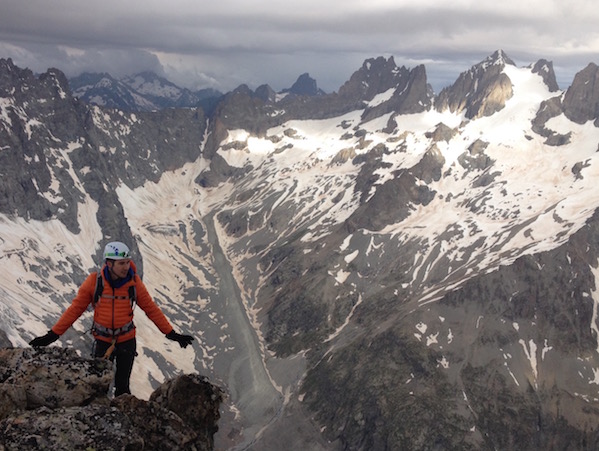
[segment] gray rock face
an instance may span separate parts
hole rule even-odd
[[[474,66],[468,71],[461,74],[452,86],[442,90],[436,100],[435,105],[436,109],[440,111],[448,109],[452,112],[466,111],[465,116],[470,119],[489,116],[503,108],[507,99],[511,98],[513,94],[511,81],[502,71],[506,64],[515,65],[502,51],[498,51],[482,62]]]
[[[150,112],[172,107],[187,108],[201,107],[206,111],[211,110],[211,106],[223,95],[214,89],[205,89],[195,92],[178,86],[152,72],[143,72],[138,74],[117,79],[106,73],[84,73],[69,80],[69,84],[74,96],[87,103],[107,108],[113,108],[130,112]]]
[[[363,121],[367,121],[391,112],[398,114],[408,114],[428,110],[432,102],[432,93],[430,87],[427,83],[426,70],[422,65],[410,70],[405,67],[397,67],[392,57],[387,59],[380,57],[375,59],[368,59],[363,64],[339,90],[339,96],[343,98],[359,100],[366,102],[371,101],[378,95],[393,90],[392,95],[387,99],[372,106],[367,106],[362,116]]]
[[[595,63],[590,63],[587,67],[575,75],[573,82],[566,92],[563,99],[563,104],[564,112],[568,118],[575,122],[582,124],[590,120],[595,120],[595,126],[599,126],[599,68]]]
[[[1,328],[0,330],[0,348],[8,347],[12,347],[13,345],[7,336],[5,332]]]
[[[0,212],[29,219],[41,220],[58,219],[73,232],[78,232],[78,204],[88,195],[99,204],[98,220],[107,239],[118,237],[122,240],[133,243],[132,235],[123,214],[123,209],[113,189],[121,182],[134,189],[149,180],[157,181],[164,170],[172,170],[199,156],[207,120],[201,110],[172,109],[154,113],[125,114],[117,110],[103,110],[85,105],[71,96],[66,78],[58,70],[51,70],[37,78],[29,71],[14,66],[11,60],[0,60],[0,94],[6,101],[5,112],[11,127],[0,127],[0,142],[7,143],[0,154]]]
[[[540,135],[546,137],[546,144],[554,146],[558,146],[566,144],[570,141],[570,132],[563,134],[558,133],[546,127],[547,121],[554,117],[558,116],[564,112],[562,101],[560,97],[554,97],[542,103],[533,122],[533,130]]]
[[[532,72],[541,75],[545,83],[551,92],[555,92],[559,90],[555,74],[553,67],[553,63],[544,59],[541,59],[535,63],[532,69]]]
[[[0,349],[0,367],[2,371],[2,413],[1,417],[5,418],[15,410],[32,410],[43,406],[53,408],[84,405],[101,399],[105,399],[112,379],[112,365],[106,360],[88,360],[78,357],[74,352],[54,347],[40,350],[34,349],[16,349],[6,348]]]
[[[8,450],[25,449],[48,449],[57,450],[90,449],[120,450],[125,449],[154,450],[213,449],[213,437],[217,429],[222,392],[205,378],[198,375],[184,375],[167,382],[154,393],[148,402],[126,394],[109,401],[107,394],[113,376],[111,362],[99,359],[88,360],[77,356],[72,350],[55,347],[38,349],[0,348],[0,448]]]
[[[589,405],[583,393],[595,392],[574,370],[579,355],[590,355],[596,353],[597,339],[588,322],[593,316],[594,302],[588,295],[596,282],[591,268],[599,256],[599,216],[598,212],[564,245],[553,251],[525,257],[486,275],[482,274],[444,296],[436,307],[416,313],[410,309],[413,305],[396,305],[400,285],[378,286],[367,305],[359,305],[354,318],[359,326],[351,329],[339,349],[316,362],[307,375],[302,388],[305,403],[316,412],[316,418],[328,427],[324,434],[330,441],[341,440],[338,449],[381,449],[397,447],[401,449],[562,449],[571,446],[589,451],[599,446],[599,432],[593,426],[599,412],[595,404]],[[295,348],[292,336],[305,333],[304,341],[317,348],[319,340],[307,341],[312,334],[326,327],[316,310],[321,307],[317,263],[325,261],[325,253],[313,258],[311,266],[301,267],[297,251],[285,253],[286,264],[275,275],[282,280],[287,273],[304,274],[291,294],[292,284],[284,285],[272,313],[278,332],[286,324],[290,332],[272,337],[281,353]],[[502,372],[508,364],[519,372],[526,363],[512,361],[513,357],[524,345],[530,351],[534,366],[517,377]],[[439,340],[439,347],[428,345],[414,334],[414,313],[427,330],[428,338]],[[408,265],[398,258],[389,268],[387,281],[400,280]],[[542,357],[533,343],[553,343],[550,356]],[[298,314],[310,318],[311,327],[294,329]],[[332,311],[340,311],[342,302],[357,302],[349,296],[328,307]],[[441,363],[446,357],[451,364],[445,370]],[[592,368],[584,365],[583,372],[589,371],[592,379]]]
[[[0,96],[14,99],[14,108],[7,108],[6,114],[12,125],[11,129],[0,128],[0,141],[6,144],[0,154],[0,212],[17,215],[23,217],[44,220],[54,217],[60,218],[72,231],[77,231],[76,204],[83,194],[75,185],[73,181],[67,178],[58,186],[54,183],[55,175],[51,168],[60,165],[61,156],[47,151],[55,136],[62,136],[68,141],[75,141],[77,133],[81,128],[84,116],[81,108],[69,95],[65,77],[61,72],[54,70],[49,71],[38,79],[28,70],[22,70],[13,65],[11,60],[0,60]],[[47,196],[39,195],[43,191]]]
[[[310,77],[308,73],[305,73],[300,76],[292,86],[287,90],[283,90],[284,94],[286,92],[297,95],[302,96],[309,96],[324,95],[324,92],[318,88],[316,80]]]
[[[566,117],[574,122],[582,124],[588,121],[594,121],[595,126],[599,126],[599,67],[591,62],[586,68],[576,74],[572,84],[561,97],[552,98],[542,103],[534,122],[534,131],[547,138],[547,144],[557,146],[567,144],[570,140],[570,133],[560,134],[546,128],[545,125],[548,120],[563,113]],[[548,67],[542,60],[535,66]],[[551,79],[555,77],[549,77],[548,86],[553,86]]]

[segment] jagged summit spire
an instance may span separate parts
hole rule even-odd
[[[515,62],[501,49],[499,49],[485,59],[481,64],[485,66],[492,65],[511,65],[516,66]]]
[[[513,95],[512,84],[508,76],[502,71],[506,65],[516,65],[503,50],[498,50],[481,62],[473,66],[467,71],[461,74],[453,85],[442,90],[436,101],[436,107],[439,112],[448,109],[453,112],[459,112],[466,109],[466,117],[470,119],[490,115],[503,108],[505,101]]]

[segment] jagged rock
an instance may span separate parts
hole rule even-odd
[[[0,180],[0,212],[41,220],[57,217],[72,231],[78,232],[77,215],[77,203],[82,197],[83,193],[75,185],[71,179],[66,178],[60,186],[52,185],[54,175],[50,168],[57,163],[58,157],[48,150],[57,146],[54,140],[56,136],[62,136],[67,140],[74,140],[82,120],[80,110],[70,95],[65,76],[60,72],[54,69],[49,70],[37,79],[29,70],[17,68],[9,59],[0,61],[0,96],[8,100],[3,109],[12,124],[11,129],[0,128],[0,141],[6,144],[0,155],[0,166],[3,170]],[[52,193],[52,201],[39,194],[39,190]],[[33,137],[30,123],[39,122]]]
[[[36,410],[21,412],[0,422],[0,450],[49,450],[64,451],[76,449],[129,450],[137,450],[156,449],[151,447],[152,443],[147,447],[143,437],[138,434],[127,416],[117,409],[102,405],[90,405],[84,408],[73,407],[53,409],[42,407]]]
[[[251,91],[247,85],[241,85],[233,91],[225,95],[215,109],[214,114],[229,130],[234,129],[243,129],[257,136],[264,136],[269,128],[280,123],[281,117],[274,114],[274,105],[267,103],[263,100],[264,93],[258,95]]]
[[[223,392],[217,387],[211,384],[208,379],[197,374],[183,375],[175,379],[167,381],[155,390],[150,397],[150,401],[155,403],[166,409],[175,413],[186,422],[201,439],[212,441],[213,436],[218,430],[217,423],[220,417],[218,407],[223,399]]]
[[[435,106],[438,111],[448,109],[452,112],[459,112],[466,110],[465,117],[472,119],[491,115],[504,107],[506,101],[513,96],[512,84],[508,76],[502,72],[506,64],[515,65],[513,61],[502,51],[496,51],[495,53],[459,76],[456,82],[451,86],[443,89],[435,101]]]
[[[430,107],[432,100],[431,91],[427,83],[425,67],[421,65],[411,70],[405,67],[397,67],[393,58],[378,57],[366,60],[360,69],[353,74],[350,78],[339,90],[339,96],[356,101],[368,102],[374,99],[376,95],[394,89],[393,93],[389,99],[376,105],[366,108],[362,116],[363,121],[371,120],[393,111],[396,114],[406,114],[424,111]]]
[[[358,208],[346,221],[348,227],[352,230],[360,228],[376,231],[391,223],[399,222],[408,217],[415,205],[427,205],[434,198],[435,192],[424,184],[420,183],[418,176],[410,171],[402,171],[397,177],[382,184],[369,201]],[[426,168],[420,165],[419,170],[421,175],[427,178],[433,178],[438,175],[434,168]],[[384,207],[391,204],[395,205],[392,210]],[[431,157],[432,161],[436,157]]]
[[[208,88],[193,92],[186,88],[182,88],[150,71],[145,71],[134,75],[117,79],[106,73],[84,73],[68,80],[73,94],[84,102],[106,108],[117,108],[123,111],[140,112],[149,112],[173,107],[184,108],[200,107],[209,115],[215,104],[222,96],[221,92]]]
[[[339,96],[347,98],[353,98],[357,100],[368,101],[373,99],[377,94],[382,93],[390,89],[397,87],[399,81],[405,78],[409,75],[409,71],[406,67],[398,68],[393,57],[386,58],[382,57],[366,59],[360,69],[353,73],[348,81],[343,84],[339,90]]]
[[[362,121],[368,121],[384,115],[393,112],[393,116],[417,113],[428,110],[432,103],[432,88],[427,84],[426,69],[422,64],[410,70],[401,67],[397,72],[403,75],[398,81],[393,94],[390,99],[375,106],[367,108],[362,115]]]
[[[546,127],[547,121],[565,112],[565,108],[561,96],[557,96],[542,102],[536,116],[532,122],[532,130],[542,136],[546,137],[545,144],[552,146],[561,146],[569,143],[571,138],[572,133],[571,131],[564,134],[559,133]]]
[[[268,102],[272,103],[276,101],[276,93],[269,85],[265,84],[258,87],[255,91],[256,96],[264,102]]]
[[[485,150],[489,143],[479,140],[477,140],[468,147],[468,152],[465,152],[458,157],[458,161],[461,167],[479,170],[485,170],[493,164],[493,160],[484,153]]]
[[[577,123],[582,124],[590,120],[595,120],[595,126],[599,126],[599,68],[595,63],[590,63],[586,68],[576,74],[572,84],[565,93],[563,99],[563,106],[565,115],[571,120]]]
[[[130,429],[135,432],[137,436],[143,437],[144,449],[164,450],[179,449],[190,449],[193,444],[197,450],[208,450],[213,449],[212,434],[208,437],[198,434],[193,425],[186,423],[182,417],[156,403],[142,400],[130,395],[123,395],[112,400],[111,405],[124,415],[131,425]],[[202,402],[193,396],[193,401]]]
[[[0,96],[4,99],[3,112],[10,121],[11,127],[0,127],[0,141],[6,145],[0,153],[0,166],[3,170],[0,179],[0,213],[44,221],[57,218],[72,232],[79,233],[78,209],[87,194],[99,204],[98,221],[104,229],[105,236],[117,236],[124,241],[134,243],[118,197],[107,189],[106,182],[116,185],[123,183],[133,188],[151,180],[156,181],[165,170],[173,170],[198,157],[199,143],[203,141],[206,128],[205,116],[201,110],[174,109],[153,113],[124,114],[120,111],[103,110],[86,105],[72,97],[66,77],[59,70],[51,69],[37,78],[28,70],[19,69],[9,60],[0,60]],[[108,133],[106,124],[119,128],[120,132]]]
[[[159,179],[164,170],[194,158],[187,171],[200,183],[217,189],[198,189],[191,198],[174,181],[179,173],[166,174],[159,187],[167,189],[155,195],[150,182],[129,200],[156,201],[152,209],[129,217],[152,263],[173,263],[178,273],[171,281],[158,281],[158,294],[169,302],[169,314],[202,335],[202,353],[197,352],[194,364],[207,357],[216,374],[231,363],[240,370],[228,375],[238,398],[226,414],[233,418],[224,439],[265,450],[263,436],[311,434],[325,442],[323,449],[514,449],[517,442],[525,449],[596,449],[599,409],[595,394],[597,361],[596,344],[596,232],[578,235],[578,244],[539,257],[541,250],[560,246],[595,204],[590,183],[597,144],[587,144],[577,132],[571,137],[581,147],[570,157],[547,148],[525,123],[516,124],[517,141],[504,142],[482,127],[480,132],[451,138],[451,130],[443,126],[414,130],[400,116],[363,125],[359,115],[366,109],[373,114],[396,91],[372,92],[374,102],[352,92],[312,98],[291,97],[274,105],[245,88],[206,125],[200,112],[180,111],[133,115],[63,102],[84,115],[82,133],[72,133],[56,125],[57,142],[80,143],[82,148],[62,149],[47,164],[53,175],[76,179],[76,188],[98,201],[102,232],[131,234],[114,185],[121,182],[131,187]],[[67,296],[77,272],[83,251],[60,246],[44,249],[43,235],[10,242],[4,262],[20,279],[8,282],[9,299],[21,309],[0,312],[13,335],[31,336],[33,316],[56,311],[64,298],[46,304],[46,291]],[[167,393],[147,402],[124,396],[107,404],[100,398],[79,412],[75,406],[38,411],[43,419],[56,415],[64,423],[99,414],[120,425],[126,433],[113,439],[122,447],[160,446],[169,449],[194,440],[184,428],[195,405],[171,406]],[[236,168],[226,162],[222,142],[237,126],[259,127],[285,120],[329,117],[353,107],[352,114],[329,123],[331,136],[343,139],[340,162],[356,153],[351,164],[325,165],[317,154],[327,149],[302,138],[310,136],[299,122],[267,130],[268,157]],[[540,158],[530,161],[558,171],[559,190],[582,188],[571,203],[538,181],[502,176],[513,168],[524,178],[530,162],[515,163],[532,151]],[[33,426],[15,412],[1,425],[23,437],[50,435],[63,426]],[[7,412],[27,403],[27,393],[10,386],[4,393]],[[145,347],[143,359],[151,359],[164,374],[174,371],[173,354],[151,355]],[[540,128],[563,110],[558,95],[538,114]],[[3,122],[6,130],[21,130],[6,146],[19,146],[29,121]],[[250,310],[251,325],[236,321],[228,308],[231,304]],[[14,299],[13,287],[35,294],[36,307]],[[268,365],[272,371],[254,380],[248,362]],[[3,114],[18,116],[12,97],[3,99]],[[238,341],[237,332],[253,334],[260,327],[258,341]],[[290,404],[270,402],[280,391],[270,389],[275,381]],[[44,90],[55,93],[57,77],[47,76]],[[290,167],[275,161],[287,145]],[[256,381],[268,391],[242,393]],[[33,162],[36,154],[14,152],[14,157]],[[237,137],[232,147],[244,148],[251,138]],[[169,202],[178,203],[180,193],[187,204],[171,212]],[[424,74],[412,70],[418,85],[424,88]],[[484,142],[499,163],[494,172]],[[242,117],[247,106],[247,115],[280,114],[276,117]],[[455,127],[459,133],[473,125],[465,121]],[[237,281],[247,298],[236,293]],[[50,286],[57,280],[70,287]],[[294,402],[297,409],[293,416],[288,408]],[[307,168],[295,173],[294,163]],[[580,215],[571,205],[583,205]]]
[[[0,348],[0,450],[37,449],[68,450],[74,449],[131,450],[210,450],[214,448],[213,435],[218,430],[219,406],[223,399],[223,392],[200,375],[184,375],[165,383],[146,402],[130,395],[123,395],[110,401],[107,394],[113,377],[111,361],[80,358],[71,348],[48,347],[38,349]]]
[[[1,418],[5,418],[10,412],[6,407],[9,403],[16,409],[29,410],[44,406],[52,408],[77,406],[91,403],[100,399],[105,399],[112,379],[112,365],[110,361],[95,359],[91,360],[80,357],[73,350],[56,347],[49,347],[44,349],[0,348],[0,371],[2,384],[0,388],[4,400]]]
[[[79,98],[83,101],[109,108],[117,108],[126,111],[146,110],[150,111],[157,108],[148,100],[140,104],[140,96],[135,94],[122,82],[116,79],[107,73],[84,73],[76,77],[70,79],[69,82],[73,95]]]
[[[10,347],[14,346],[13,345],[6,334],[4,330],[0,329],[0,348]]]
[[[542,77],[550,92],[555,92],[559,90],[559,85],[558,85],[553,67],[553,63],[544,59],[540,59],[532,68],[532,73],[537,73]]]
[[[325,95],[324,91],[318,88],[316,80],[310,77],[308,73],[303,73],[305,74],[300,75],[296,82],[288,89],[283,90],[284,93],[288,93],[301,96],[310,96]]]
[[[435,181],[440,180],[445,159],[436,144],[433,144],[425,153],[422,158],[410,171],[414,176],[428,185]],[[432,196],[421,203],[425,204],[432,200]]]
[[[442,123],[439,123],[433,132],[424,134],[426,137],[431,138],[433,142],[445,141],[448,142],[459,132],[455,129],[453,129]]]

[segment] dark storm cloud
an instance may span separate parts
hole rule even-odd
[[[498,49],[502,49],[519,64],[528,65],[542,58],[553,60],[561,87],[567,87],[575,73],[598,58],[599,34],[596,30],[598,14],[592,0],[573,0],[566,2],[542,0],[491,2],[486,0],[446,2],[427,0],[417,2],[396,0],[344,1],[299,0],[295,2],[221,0],[217,2],[177,1],[123,1],[83,2],[71,0],[1,0],[0,23],[0,57],[11,57],[16,64],[40,72],[55,66],[71,76],[84,71],[107,72],[117,76],[152,70],[190,88],[213,87],[225,91],[244,83],[253,88],[266,82],[276,89],[288,88],[304,71],[309,73],[325,91],[337,90],[368,57],[393,56],[397,64],[409,67],[424,63],[430,81],[437,90],[452,83],[460,73]]]

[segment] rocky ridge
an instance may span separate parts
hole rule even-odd
[[[182,375],[161,385],[146,402],[128,394],[110,400],[108,394],[113,375],[111,362],[99,359],[90,360],[79,357],[73,350],[51,347],[39,349],[0,348],[0,450],[35,449],[61,450],[84,449],[118,450],[126,449],[147,450],[214,450],[214,434],[218,430],[219,406],[223,399],[223,392],[199,374]]]
[[[106,73],[85,73],[69,79],[69,86],[74,96],[87,103],[130,112],[146,112],[160,110],[167,108],[193,108],[200,107],[208,112],[223,94],[213,89],[205,89],[195,92],[177,86],[173,83],[151,72],[143,72],[138,74],[117,79]]]

